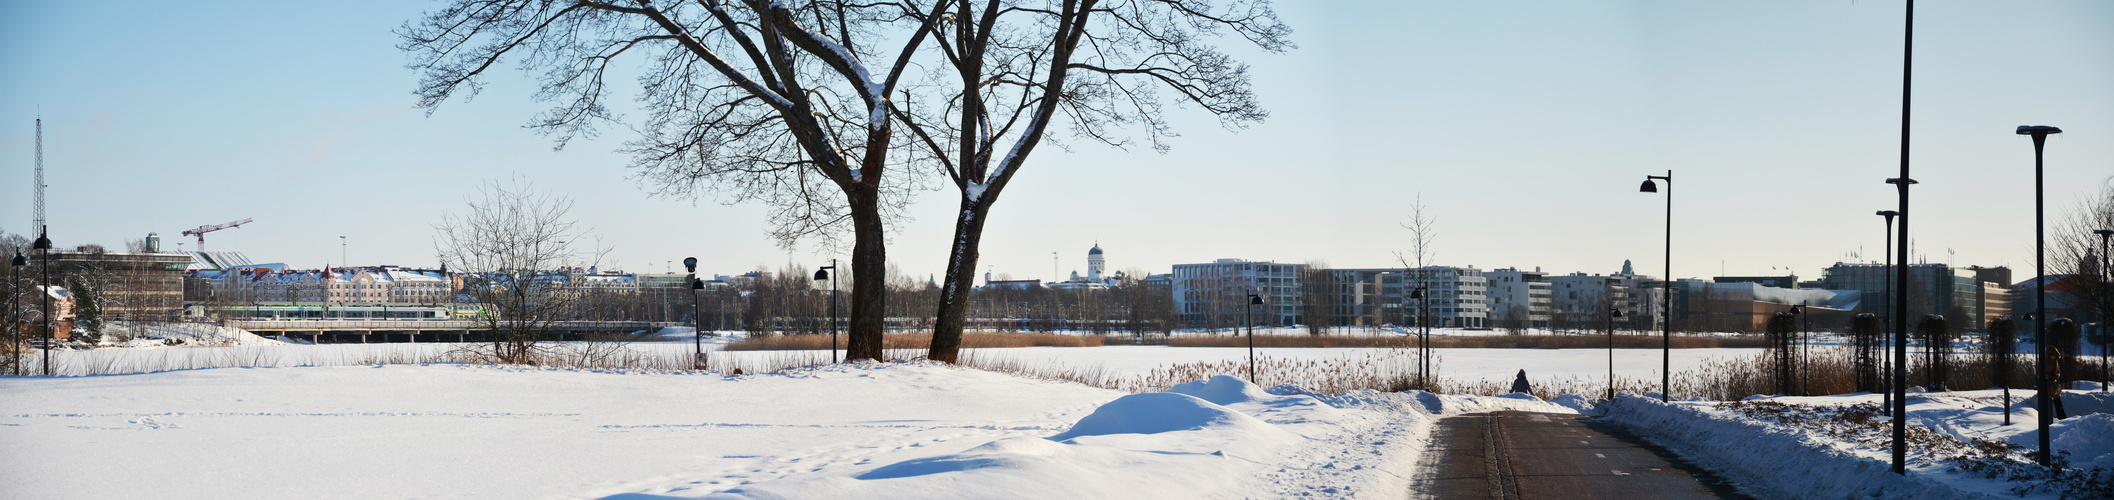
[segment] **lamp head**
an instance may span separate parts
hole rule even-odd
[[[40,235],[33,243],[33,249],[42,250],[48,250],[52,248],[52,243],[45,234],[49,231],[40,231]]]
[[[1802,305],[1793,305],[1790,309],[1790,313],[1794,315],[1798,315],[1803,313]]]
[[[1264,304],[1264,300],[1260,295],[1256,294],[1252,294],[1248,297],[1250,298],[1249,305],[1260,305]]]
[[[1417,289],[1413,289],[1409,298],[1414,299],[1423,299],[1423,289],[1419,288]]]
[[[2057,127],[2041,125],[2034,125],[2032,126],[2022,125],[2017,127],[2016,135],[2029,135],[2042,136],[2062,133],[2061,129]]]
[[[1640,187],[1640,192],[1649,193],[1655,193],[1659,192],[1656,184],[1652,179],[1648,179],[1642,183]]]
[[[1618,308],[1610,308],[1610,317],[1618,319],[1623,317],[1622,311]]]
[[[1888,219],[1891,219],[1899,215],[1899,212],[1894,210],[1882,210],[1875,213]]]
[[[693,279],[690,289],[695,290],[700,290],[704,289],[704,285],[702,279]]]
[[[2101,236],[2104,238],[2110,236],[2114,236],[2114,229],[2094,229],[2093,233]]]
[[[687,271],[694,273],[696,269],[697,261],[696,257],[687,257],[682,261],[686,267]]]
[[[828,270],[826,269],[818,269],[815,274],[813,280],[820,281],[829,279]]]

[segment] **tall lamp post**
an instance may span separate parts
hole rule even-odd
[[[1672,286],[1674,281],[1671,275],[1671,215],[1672,211],[1671,198],[1671,169],[1666,176],[1647,176],[1647,180],[1642,183],[1639,192],[1652,193],[1660,192],[1654,180],[1666,180],[1667,217],[1665,248],[1665,277],[1662,282],[1665,320],[1662,337],[1662,402],[1670,400],[1670,347],[1672,308]]]
[[[2036,308],[2034,322],[2034,330],[2038,347],[2037,382],[2036,401],[2038,410],[2038,462],[2044,466],[2051,465],[2049,429],[2052,423],[2053,413],[2049,410],[2052,405],[2050,391],[2060,391],[2048,377],[2049,344],[2045,329],[2046,318],[2045,305],[2047,282],[2045,268],[2043,149],[2046,136],[2061,133],[2060,128],[2043,125],[2027,126],[2023,125],[2016,128],[2017,135],[2028,135],[2032,137],[2035,155],[2036,271]]]
[[[1909,187],[1915,182],[1910,178],[1911,84],[1913,53],[1913,22],[1914,0],[1906,0],[1904,17],[1904,47],[1901,137],[1899,158],[1898,213],[1902,223],[1897,235],[1899,243],[1895,250],[1899,265],[1895,270],[1895,281],[1904,284],[1890,300],[1895,313],[1889,319],[1895,322],[1895,375],[1891,405],[1892,441],[1891,471],[1899,475],[1906,475],[1906,420],[1905,387],[1906,327],[1907,262],[1909,223]]]
[[[686,281],[689,285],[692,295],[694,327],[694,344],[695,348],[693,369],[701,369],[706,366],[705,357],[702,351],[702,323],[697,304],[699,291],[703,289],[702,282],[696,278],[695,273],[697,261],[696,257],[686,257],[683,261],[687,271]]]
[[[2100,293],[2102,300],[2102,316],[2099,326],[2099,340],[2102,350],[2102,378],[2100,387],[2103,393],[2108,392],[2109,376],[2109,348],[2114,338],[2114,318],[2114,299],[2114,289],[2110,289],[2110,282],[2114,282],[2109,276],[2114,276],[2114,270],[2108,270],[2109,261],[2108,254],[2110,237],[2114,237],[2114,229],[2101,229],[2092,231],[2102,238],[2100,272]]]
[[[1623,316],[1620,308],[1616,308],[1610,307],[1607,336],[1608,344],[1608,380],[1607,399],[1612,400],[1615,393],[1614,362],[1613,358],[1615,322]]]
[[[18,249],[11,261],[11,275],[8,285],[11,315],[8,324],[9,332],[10,350],[13,354],[13,375],[20,376],[22,368],[20,364],[21,350],[21,320],[22,316],[19,287],[21,268],[26,265],[26,259]]]
[[[1264,303],[1262,297],[1258,294],[1249,294],[1243,317],[1243,323],[1247,330],[1249,357],[1249,378],[1251,384],[1256,384],[1256,361],[1254,349],[1254,340],[1252,318],[1253,307]]]
[[[50,363],[50,347],[53,341],[52,326],[52,318],[49,287],[50,282],[48,270],[52,243],[48,238],[48,227],[40,228],[40,235],[33,243],[33,249],[41,250],[40,269],[41,280],[44,287],[39,290],[42,301],[41,317],[43,321],[42,336],[42,353],[40,357],[44,373],[47,377],[52,375]]]
[[[1892,272],[1893,262],[1892,245],[1893,219],[1901,213],[1893,210],[1882,210],[1875,213],[1884,218],[1886,227],[1883,238],[1886,249],[1885,258],[1885,266],[1882,272],[1885,290],[1884,297],[1892,298]],[[1890,351],[1882,346],[1882,357],[1884,361],[1881,370],[1880,382],[1883,395],[1883,407],[1891,409],[1893,393],[1891,389],[1891,379],[1883,375],[1890,371],[1894,361]],[[1882,322],[1882,343],[1891,343],[1891,339],[1884,336],[1885,326],[1891,322],[1891,309],[1882,307],[1879,316]]]
[[[829,280],[831,284],[829,318],[831,339],[830,344],[832,363],[838,363],[837,348],[837,331],[836,327],[837,307],[837,281],[833,272],[838,269],[836,259],[832,259],[832,264],[818,269],[814,277],[816,281]]]

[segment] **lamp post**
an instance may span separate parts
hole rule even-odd
[[[707,365],[705,356],[702,351],[702,323],[698,303],[698,296],[703,287],[701,280],[696,279],[695,272],[697,261],[696,257],[687,257],[683,260],[687,273],[686,280],[692,293],[693,317],[695,327],[694,332],[694,351],[693,369],[702,369]]]
[[[1264,303],[1262,297],[1258,294],[1249,294],[1243,318],[1243,322],[1247,330],[1249,357],[1249,377],[1251,385],[1257,383],[1256,375],[1256,361],[1254,349],[1254,340],[1252,320],[1252,313],[1253,307]]]
[[[2111,341],[2114,341],[2114,318],[2114,299],[2114,290],[2110,290],[2110,276],[2114,276],[2114,270],[2108,270],[2109,260],[2108,254],[2110,237],[2114,237],[2114,229],[2103,229],[2095,229],[2093,233],[2099,235],[2102,240],[2102,247],[2100,252],[2101,262],[2098,268],[2100,275],[2100,295],[2102,299],[2102,318],[2099,324],[2099,342],[2102,348],[2102,378],[2100,386],[2103,393],[2108,392],[2109,376],[2108,353]]]
[[[1670,400],[1670,347],[1672,308],[1672,286],[1674,281],[1671,275],[1671,215],[1672,211],[1671,198],[1671,169],[1666,176],[1648,176],[1640,187],[1640,192],[1651,193],[1660,192],[1654,180],[1665,180],[1667,185],[1666,192],[1667,205],[1665,251],[1665,277],[1662,282],[1665,320],[1662,337],[1662,402]]]
[[[10,302],[10,319],[8,323],[10,347],[13,359],[13,375],[20,376],[22,368],[20,363],[21,351],[20,347],[21,323],[22,315],[19,290],[21,268],[26,265],[26,260],[19,249],[11,261],[11,275],[8,284],[8,291]]]
[[[1809,371],[1799,369],[1807,363],[1807,346],[1808,340],[1803,305],[1793,305],[1789,311],[1794,321],[1799,324],[1800,329],[1797,333],[1797,341],[1793,350],[1796,356],[1791,371],[1797,382],[1796,386],[1802,396],[1811,396]]]
[[[1875,213],[1884,218],[1886,227],[1883,238],[1886,249],[1885,258],[1885,266],[1882,271],[1885,291],[1883,297],[1892,298],[1892,270],[1893,262],[1892,245],[1893,219],[1901,213],[1893,210],[1882,210]],[[1893,395],[1891,379],[1883,375],[1890,370],[1894,362],[1891,352],[1883,346],[1882,351],[1883,364],[1879,378],[1883,395],[1883,407],[1890,409]],[[1881,336],[1883,345],[1892,342],[1883,334],[1886,325],[1891,322],[1891,311],[1887,308],[1882,307],[1879,316],[1882,322]]]
[[[1899,178],[1887,181],[1898,185],[1898,206],[1896,210],[1901,220],[1900,228],[1896,234],[1900,244],[1894,249],[1900,266],[1894,269],[1895,281],[1904,284],[1890,300],[1895,313],[1889,318],[1895,322],[1895,376],[1891,406],[1892,442],[1891,471],[1899,475],[1906,475],[1906,431],[1905,376],[1906,338],[1907,252],[1909,228],[1909,187],[1915,183],[1910,176],[1911,86],[1913,43],[1913,0],[1906,0],[1904,20],[1904,43],[1902,109]]]
[[[43,322],[42,335],[43,339],[41,361],[45,376],[51,376],[50,357],[50,347],[53,340],[52,327],[52,316],[50,303],[49,280],[49,274],[48,270],[52,243],[48,238],[48,227],[40,228],[40,235],[33,243],[33,249],[41,250],[40,273],[43,287],[38,291],[42,301],[41,315]]]
[[[1421,390],[1430,391],[1431,387],[1429,383],[1429,356],[1428,299],[1427,288],[1421,284],[1416,288],[1412,290],[1410,298],[1419,300],[1420,304],[1417,319],[1417,325],[1420,331],[1418,344],[1419,364],[1419,376],[1418,381]]]
[[[829,280],[831,284],[829,317],[831,338],[830,345],[833,364],[838,362],[836,347],[837,341],[836,321],[837,311],[837,281],[833,272],[838,269],[836,259],[832,259],[832,265],[819,268],[814,277],[816,281]]]
[[[2046,135],[2061,133],[2060,128],[2043,125],[2027,126],[2023,125],[2016,128],[2016,135],[2031,135],[2035,151],[2036,283],[2035,335],[2038,351],[2036,406],[2039,410],[2038,421],[2039,436],[2038,441],[2039,463],[2045,466],[2051,464],[2049,431],[2052,421],[2050,390],[2060,391],[2048,377],[2049,344],[2045,329],[2046,316],[2045,305],[2047,282],[2045,270],[2043,151]]]
[[[1612,400],[1615,393],[1614,362],[1613,357],[1615,323],[1623,316],[1620,308],[1611,307],[1609,316],[1607,333],[1608,347],[1608,380],[1607,399]]]

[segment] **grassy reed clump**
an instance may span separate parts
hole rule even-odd
[[[1037,334],[1029,333],[964,333],[962,341],[962,349],[1040,347],[1096,347],[1104,345],[1101,336],[1089,335]],[[755,337],[727,344],[722,349],[730,351],[783,350],[831,350],[831,337],[824,335],[790,335],[781,336]],[[883,349],[922,350],[929,348],[931,341],[931,334],[888,334],[883,337]],[[845,336],[837,336],[835,349],[844,349],[848,340]]]
[[[1485,336],[1436,336],[1429,338],[1433,348],[1527,349],[1568,349],[1607,348],[1611,339],[1606,335],[1489,335]],[[1254,337],[1254,346],[1279,348],[1414,347],[1421,341],[1413,336],[1342,336],[1336,335],[1308,336],[1271,335]],[[1671,347],[1678,349],[1767,347],[1767,340],[1759,336],[1722,337],[1678,336],[1671,338]],[[1247,347],[1249,340],[1247,336],[1184,336],[1168,338],[1167,345],[1175,347]],[[1616,335],[1613,339],[1614,347],[1623,349],[1660,348],[1666,343],[1660,336]]]
[[[1736,400],[1753,395],[1771,395],[1780,393],[1773,378],[1776,367],[1772,352],[1763,351],[1746,355],[1708,359],[1695,371],[1675,373],[1674,390],[1675,397],[1701,397],[1714,400]],[[1848,347],[1814,348],[1801,363],[1795,376],[1797,383],[1788,393],[1795,395],[1834,395],[1858,392],[1853,366],[1854,352]],[[1998,387],[1994,355],[1953,353],[1947,362],[1951,365],[1944,387],[1954,390],[1979,390]],[[1907,385],[1933,390],[1938,386],[1922,352],[1911,352],[1907,366]],[[2005,385],[2015,389],[2031,388],[2033,384],[2033,356],[2026,354],[2014,354],[2014,361]],[[2080,358],[2081,374],[2098,374],[2098,359]],[[1657,391],[1654,383],[1650,390]]]

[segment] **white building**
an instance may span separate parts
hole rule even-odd
[[[1088,281],[1098,283],[1102,282],[1105,269],[1105,262],[1103,252],[1097,243],[1088,251],[1088,272],[1086,278]]]
[[[1239,259],[1219,259],[1211,263],[1174,265],[1172,276],[1176,312],[1186,328],[1223,328],[1240,326],[1244,315],[1251,311],[1256,325],[1290,326],[1297,323],[1299,313],[1297,299],[1300,272],[1304,269],[1305,265],[1250,261]],[[1260,295],[1264,305],[1250,306],[1249,295]]]
[[[1550,284],[1552,316],[1567,328],[1590,329],[1604,328],[1610,320],[1611,310],[1621,310],[1626,319],[1641,314],[1632,304],[1636,298],[1633,292],[1637,278],[1633,276],[1616,275],[1608,276],[1575,273],[1568,275],[1547,277]]]
[[[1552,311],[1551,285],[1538,267],[1532,271],[1522,271],[1515,268],[1504,268],[1485,272],[1488,283],[1489,313],[1493,326],[1513,328],[1548,328]]]
[[[1427,307],[1432,327],[1487,328],[1489,315],[1488,289],[1489,283],[1484,271],[1474,267],[1428,266],[1408,269],[1409,274],[1405,289],[1425,288],[1428,304],[1405,297],[1403,305],[1415,313]]]

